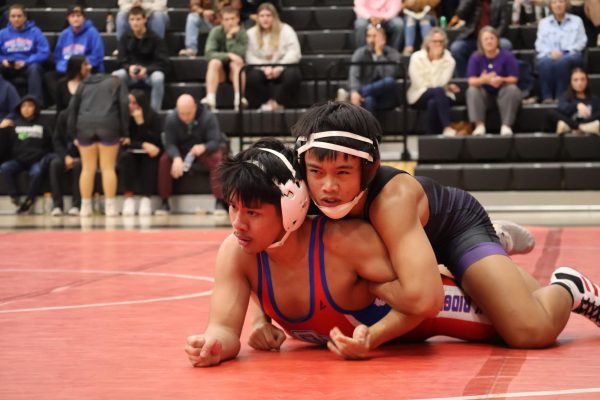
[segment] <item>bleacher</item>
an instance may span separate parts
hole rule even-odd
[[[507,139],[492,135],[481,137],[452,138],[420,136],[417,173],[431,176],[443,182],[473,190],[534,189],[564,189],[589,188],[599,183],[567,182],[566,177],[579,168],[590,174],[590,181],[596,177],[600,152],[573,155],[562,148],[575,139],[538,134],[544,126],[546,113],[551,106],[535,104],[522,107],[514,127],[515,136]],[[351,0],[282,0],[283,8],[281,18],[297,31],[302,49],[303,57],[301,62],[303,78],[295,107],[272,113],[249,109],[238,115],[231,108],[233,93],[230,85],[219,85],[216,115],[224,132],[231,138],[271,135],[287,135],[291,126],[308,106],[316,102],[334,98],[337,88],[346,84],[347,68],[333,68],[338,61],[349,61],[355,47],[353,30],[354,14]],[[202,54],[192,58],[176,55],[184,46],[184,30],[189,0],[168,0],[170,23],[166,37],[170,55],[171,68],[167,78],[162,114],[173,107],[178,96],[188,92],[198,99],[205,95],[204,77],[207,63]],[[53,47],[59,34],[66,25],[65,19],[66,9],[74,1],[62,0],[27,0],[19,2],[28,6],[29,16],[44,32]],[[384,140],[397,140],[406,128],[409,135],[422,135],[424,124],[424,112],[401,106],[393,110],[377,113],[385,134]],[[116,69],[116,58],[112,56],[117,44],[115,34],[105,34],[106,15],[117,13],[117,0],[88,0],[94,7],[85,9],[86,15],[102,33],[105,49],[105,67],[109,73]],[[529,26],[512,26],[507,36],[512,42],[517,57],[533,65],[536,28]],[[600,93],[600,48],[588,48],[585,55],[593,92]],[[464,96],[467,84],[465,79],[455,81],[463,89],[451,111],[452,121],[468,120]],[[548,142],[559,143],[562,152],[544,158],[538,154],[519,156],[524,150],[547,146]],[[553,175],[546,183],[522,184],[522,178],[530,170]],[[496,111],[489,115],[487,126],[489,131],[498,133],[500,122]],[[52,109],[43,111],[43,116],[50,121],[55,117]],[[597,138],[585,138],[588,149],[592,148]],[[498,152],[499,143],[509,147],[506,153]],[[451,41],[459,32],[448,30]],[[205,32],[199,40],[200,49],[206,38]],[[399,90],[403,87],[402,75],[398,77]],[[408,57],[403,57],[403,65],[408,66]],[[480,148],[486,149],[487,153],[479,153]]]

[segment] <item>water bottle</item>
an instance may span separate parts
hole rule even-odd
[[[194,162],[195,158],[194,154],[190,151],[191,152],[188,152],[184,159],[183,166],[183,170],[184,172],[188,172],[191,168],[191,167]]]
[[[115,24],[113,15],[110,13],[108,13],[106,19],[106,33],[112,34],[115,30]]]
[[[445,16],[441,16],[439,22],[439,24],[440,28],[445,29],[447,26],[447,20]]]

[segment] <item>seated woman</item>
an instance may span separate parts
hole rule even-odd
[[[282,23],[275,7],[270,3],[262,3],[258,9],[258,24],[248,30],[248,46],[246,54],[246,63],[251,64],[297,64],[301,58],[301,50],[297,35],[293,28],[287,24]],[[291,106],[293,95],[297,92],[301,79],[300,69],[296,67],[267,66],[252,69],[247,72],[247,87],[246,94],[250,107],[255,108],[260,106],[262,110],[267,111],[277,110],[283,106]]]
[[[466,94],[467,106],[470,121],[476,125],[472,135],[482,135],[486,133],[485,119],[487,109],[491,108],[493,100],[498,104],[501,120],[500,135],[513,135],[512,126],[515,120],[522,96],[520,89],[516,86],[519,75],[519,70],[516,58],[510,51],[500,48],[500,38],[496,29],[490,26],[486,26],[480,30],[478,38],[478,51],[472,54],[469,60],[467,73],[469,87]]]
[[[600,134],[600,97],[592,94],[589,85],[589,81],[587,73],[582,68],[576,68],[571,72],[570,83],[570,87],[560,96],[558,109],[549,110],[547,131],[550,132],[556,131],[557,135],[576,131],[587,133]]]
[[[550,0],[550,7],[552,14],[541,21],[538,27],[535,45],[541,95],[543,103],[550,104],[554,103],[556,98],[568,88],[570,71],[577,66],[582,66],[583,61],[582,52],[586,45],[587,39],[582,19],[577,16],[566,12],[569,2],[568,0]]]
[[[457,85],[450,83],[455,67],[455,61],[450,53],[446,48],[448,41],[446,34],[441,28],[433,27],[424,40],[422,49],[416,52],[410,57],[409,70],[410,85],[407,94],[408,103],[421,110],[427,110],[426,126],[426,134],[442,134],[448,136],[455,136],[456,132],[450,125],[450,112],[451,100],[455,100],[455,94],[461,90]]]
[[[129,125],[129,137],[122,141],[123,147],[118,158],[118,169],[124,184],[124,194],[125,198],[121,215],[130,216],[136,214],[136,206],[134,198],[135,181],[140,181],[140,193],[142,197],[139,206],[139,215],[152,215],[150,196],[154,194],[157,188],[159,154],[162,150],[161,134],[163,127],[160,117],[150,106],[150,102],[143,90],[135,89],[129,93],[129,110],[130,114]]]

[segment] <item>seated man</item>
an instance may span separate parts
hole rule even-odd
[[[403,321],[405,317],[377,299],[381,297],[391,305],[395,304],[395,275],[383,243],[371,227],[358,220],[330,221],[322,217],[303,221],[310,201],[304,182],[294,180],[295,173],[283,146],[264,141],[223,164],[221,177],[225,197],[230,203],[230,217],[235,232],[221,244],[217,258],[214,289],[208,326],[204,334],[188,336],[187,355],[194,366],[211,366],[236,356],[240,348],[240,335],[251,291],[255,293],[265,313],[276,321],[292,336],[305,341],[327,345],[334,352],[347,358],[363,358],[369,350],[401,335],[403,340],[423,340],[436,335],[448,335],[470,340],[490,340],[497,337],[490,323],[451,280],[444,280],[445,296],[460,296],[465,306],[458,310],[447,302],[436,317],[426,319],[417,326],[410,326]],[[282,331],[265,324],[263,338],[251,338],[254,347],[265,349],[278,349],[285,337]],[[564,290],[565,301],[572,301],[569,292]]]
[[[104,54],[104,47],[102,39],[98,31],[91,20],[86,19],[83,8],[76,4],[68,9],[67,19],[69,26],[62,31],[58,39],[54,52],[56,67],[56,71],[61,75],[66,74],[68,60],[73,55],[85,55],[94,72],[104,72],[104,66],[103,62]]]
[[[156,210],[155,214],[160,215],[168,214],[170,210],[169,199],[172,193],[173,179],[178,179],[191,169],[192,164],[197,163],[204,165],[209,171],[211,190],[216,199],[215,214],[226,215],[225,205],[217,176],[217,170],[223,158],[223,152],[221,134],[218,121],[212,112],[202,105],[197,103],[191,95],[183,94],[178,98],[175,109],[167,115],[163,130],[164,152],[159,160],[158,175],[158,191],[162,201],[160,208]]]
[[[26,12],[23,6],[18,4],[14,4],[9,7],[9,25],[4,29],[0,30],[0,72],[6,79],[10,81],[17,77],[23,77],[27,78],[28,93],[36,97],[39,105],[44,101],[43,91],[43,69],[41,64],[49,58],[49,44],[42,32],[33,21],[28,21]]]
[[[120,39],[118,45],[118,63],[121,68],[113,73],[126,83],[130,87],[143,86],[151,86],[151,106],[157,112],[161,110],[164,92],[164,83],[165,75],[169,65],[168,54],[164,40],[147,28],[147,18],[142,7],[133,7],[129,12],[129,24],[132,32],[126,32]]]
[[[118,0],[119,9],[116,20],[116,30],[117,40],[118,40],[131,29],[128,23],[128,13],[132,8],[137,6],[142,8],[148,18],[148,27],[161,38],[164,39],[167,26],[169,25],[169,17],[167,11],[167,0]]]

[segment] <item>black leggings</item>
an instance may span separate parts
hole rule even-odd
[[[280,76],[274,80],[267,80],[262,70],[258,69],[253,69],[247,72],[246,97],[251,108],[257,108],[270,99],[274,99],[280,104],[287,107],[293,105],[293,99],[297,94],[300,85],[301,77],[300,70],[296,67],[286,67]]]
[[[124,191],[133,193],[135,188],[135,182],[140,180],[139,194],[143,196],[150,196],[156,193],[157,188],[158,168],[158,163],[160,156],[152,158],[145,154],[137,154],[126,151],[121,151],[118,157],[118,169],[121,180],[122,178]]]

